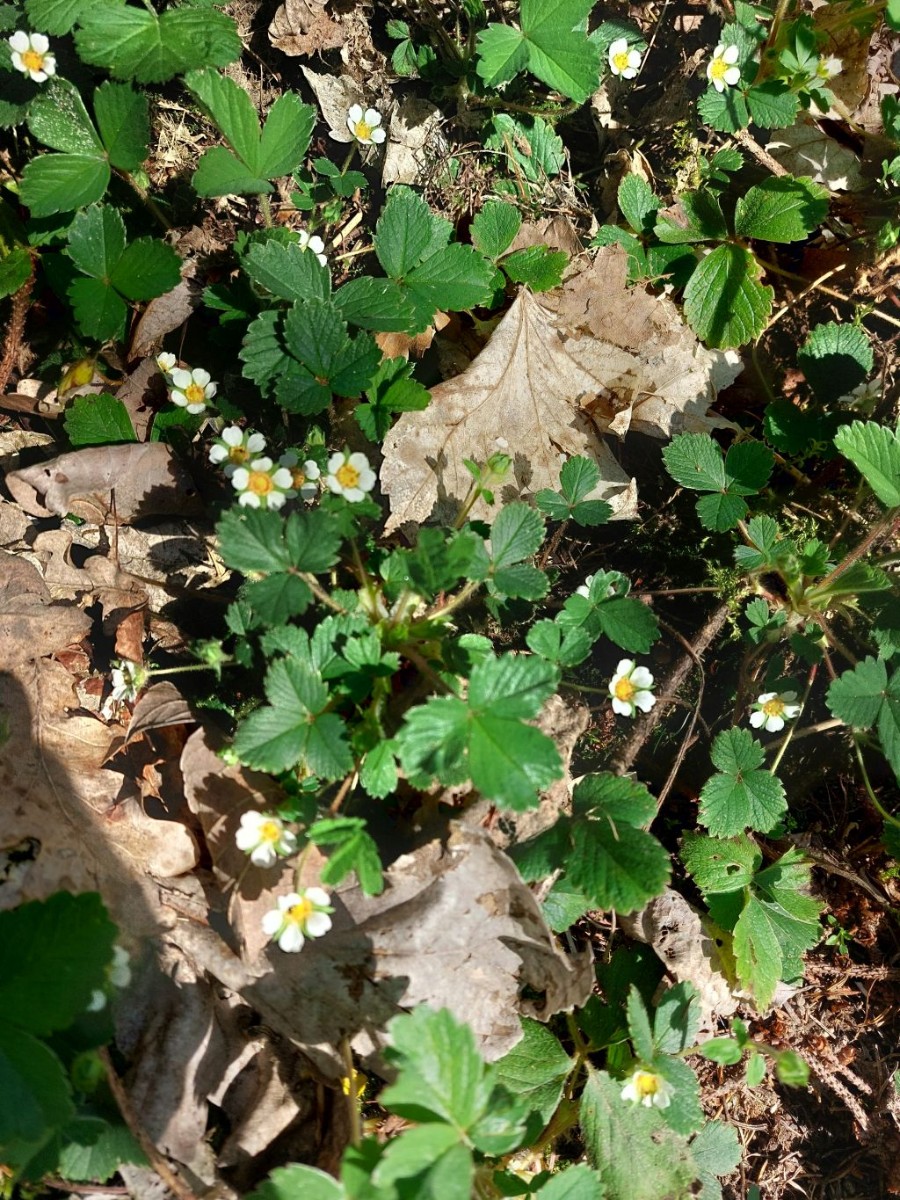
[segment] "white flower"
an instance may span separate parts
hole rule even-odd
[[[209,373],[200,367],[189,371],[182,368],[173,368],[168,377],[172,387],[170,398],[178,406],[185,407],[188,413],[197,414],[204,412],[208,403],[216,394],[217,384],[211,381]]]
[[[117,945],[113,949],[113,958],[106,970],[108,984],[119,989],[125,988],[130,984],[132,976],[130,965],[130,953],[122,947]],[[107,1001],[106,991],[102,989],[94,989],[85,1011],[92,1012],[102,1011],[106,1007]]]
[[[325,248],[322,238],[316,235],[311,235],[305,230],[299,231],[299,239],[297,244],[302,251],[308,249],[314,253],[322,266],[327,266],[327,258],[323,252]]]
[[[350,454],[347,450],[333,454],[328,461],[328,472],[324,478],[324,482],[331,492],[342,495],[350,502],[360,502],[375,486],[376,476],[364,454],[358,452]]]
[[[576,588],[575,594],[582,596],[588,600],[590,597],[591,586],[595,577],[594,574],[586,576],[584,584]],[[616,593],[615,583],[610,583],[607,588],[605,595],[606,598],[613,597]]]
[[[382,116],[377,110],[370,108],[364,111],[360,105],[354,104],[349,109],[347,119],[347,126],[354,138],[362,145],[380,144],[385,141],[386,135],[385,130],[381,128]]]
[[[335,911],[329,904],[329,896],[322,888],[311,887],[277,898],[277,909],[267,912],[262,919],[262,929],[270,938],[276,941],[280,949],[289,953],[295,953],[301,950],[307,938],[321,937],[331,929],[332,923],[329,913]]]
[[[212,463],[222,466],[226,477],[231,478],[235,470],[246,463],[253,457],[259,455],[266,447],[265,437],[260,433],[249,430],[242,430],[237,426],[227,426],[213,442],[209,451],[209,458]]]
[[[249,467],[239,465],[230,476],[232,484],[239,494],[239,504],[243,506],[277,509],[282,507],[287,499],[293,498],[296,494],[292,485],[292,474],[290,470],[281,466],[276,467],[270,457],[261,457],[250,462]]]
[[[159,369],[167,377],[176,366],[177,360],[175,354],[168,352],[162,352],[156,358],[156,363]]]
[[[610,70],[613,75],[628,79],[634,78],[637,74],[641,64],[641,53],[635,49],[630,49],[626,38],[618,38],[610,44],[608,52],[608,61]]]
[[[49,40],[46,35],[39,33],[29,34],[23,31],[17,31],[7,39],[12,52],[11,57],[13,68],[27,75],[36,83],[41,83],[56,73],[56,60],[54,55],[49,52]]]
[[[671,1084],[656,1073],[638,1067],[631,1075],[622,1090],[621,1095],[623,1100],[635,1104],[639,1103],[645,1107],[667,1108],[670,1104],[674,1089]]]
[[[612,708],[617,714],[634,718],[637,708],[646,713],[655,705],[656,699],[651,690],[655,677],[644,667],[637,667],[634,661],[625,659],[619,662],[614,676],[609,685],[609,692],[612,698]]]
[[[828,57],[819,59],[816,71],[817,76],[825,80],[831,79],[841,73],[843,66],[842,59],[835,57]]]
[[[133,702],[149,677],[149,670],[140,664],[129,660],[115,660],[111,673],[112,690],[110,700]]]
[[[861,409],[862,411],[869,412],[880,398],[882,393],[881,384],[877,378],[859,384],[848,393],[840,397],[838,402]]]
[[[320,468],[311,458],[300,463],[299,453],[293,450],[287,450],[279,459],[279,466],[285,468],[291,473],[292,481],[292,486],[301,499],[308,501],[315,499],[319,492],[318,481],[321,475]]]
[[[801,705],[795,703],[797,695],[794,691],[780,693],[765,693],[758,696],[750,716],[750,723],[753,728],[761,728],[770,733],[778,732],[784,728],[785,720],[793,720],[801,713]]]
[[[726,86],[732,87],[740,81],[740,68],[736,65],[739,57],[739,48],[735,45],[724,46],[721,42],[715,49],[712,58],[707,67],[707,76],[715,88],[720,93],[724,91]]]
[[[297,838],[295,834],[285,829],[283,821],[273,814],[250,811],[242,814],[235,838],[238,848],[249,853],[251,862],[257,867],[268,868],[274,866],[279,857],[286,857],[297,852]]]

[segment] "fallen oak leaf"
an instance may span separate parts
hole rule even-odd
[[[269,39],[274,48],[291,57],[302,57],[341,47],[346,39],[342,27],[325,12],[327,0],[285,0],[277,10],[268,28]]]

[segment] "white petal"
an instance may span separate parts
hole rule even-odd
[[[722,56],[725,62],[731,64],[737,63],[739,56],[739,49],[737,45],[732,44],[725,48]]]
[[[766,719],[766,714],[761,711],[755,711],[751,713],[749,720],[752,728],[758,728],[762,726]]]
[[[242,430],[236,426],[227,426],[220,435],[221,440],[231,447],[237,447],[242,446],[244,438]]]
[[[656,1107],[660,1109],[668,1108],[671,1102],[668,1091],[664,1087],[660,1087],[653,1097],[653,1102]]]
[[[608,54],[611,59],[627,50],[628,43],[626,38],[618,38],[611,43],[608,50]]]
[[[342,486],[332,474],[327,474],[324,479],[324,483],[333,494],[342,494],[343,490]]]
[[[213,445],[209,451],[209,460],[214,464],[219,464],[226,460],[229,456],[227,448],[220,445]]]
[[[250,856],[251,862],[256,866],[263,868],[271,868],[277,861],[277,854],[274,847],[269,842],[265,842],[254,848]]]
[[[261,920],[261,926],[264,933],[271,937],[277,934],[283,923],[283,914],[278,910],[271,910],[264,914]]]
[[[713,85],[715,89],[718,93],[723,93],[725,89],[725,85],[720,79],[716,78],[712,79]]]
[[[321,473],[317,464],[312,460],[305,460],[303,464],[303,470],[308,480],[315,480],[319,479]]]
[[[242,466],[235,469],[231,477],[231,481],[236,490],[243,491],[247,488],[249,481],[249,470]]]
[[[724,73],[724,82],[729,86],[734,86],[740,81],[740,70],[737,66],[732,66]]]
[[[189,414],[196,415],[204,412],[206,407],[205,403],[193,403],[186,405],[186,410]]]
[[[358,482],[358,486],[364,493],[370,491],[374,488],[377,478],[374,472],[369,467],[365,470],[360,472],[360,476]]]
[[[209,373],[205,369],[197,368],[191,371],[193,382],[204,387],[210,383],[211,377]]]
[[[365,498],[365,493],[357,487],[343,489],[344,498],[351,503],[357,503],[361,501]]]
[[[290,471],[284,467],[279,467],[272,475],[271,477],[276,487],[282,489],[290,489],[293,481],[293,477]]]
[[[618,662],[615,672],[616,677],[629,676],[632,671],[635,667],[635,660],[623,659]]]
[[[296,834],[290,831],[284,831],[281,836],[276,846],[276,849],[279,855],[288,856],[296,852],[298,843]]]
[[[312,902],[315,906],[330,906],[330,897],[328,892],[317,886],[313,886],[305,889],[305,898]]]
[[[630,703],[614,698],[612,701],[612,707],[614,712],[622,716],[631,717],[634,715],[634,706]]]
[[[33,33],[30,38],[31,48],[39,54],[45,54],[49,48],[49,39],[46,35],[39,33]]]
[[[327,933],[332,927],[332,922],[331,918],[328,914],[320,912],[314,912],[307,920],[305,924],[308,935],[312,937],[320,937]]]
[[[317,254],[316,256],[318,260],[323,267],[327,265],[327,257],[323,254]]]
[[[271,458],[267,456],[263,456],[250,462],[252,470],[259,472],[269,472],[273,466],[273,462]]]
[[[633,685],[639,689],[647,689],[652,688],[655,679],[646,667],[637,667],[631,672],[630,679]]]
[[[239,497],[238,502],[240,506],[249,507],[256,509],[261,507],[260,497],[254,493],[247,491],[243,491]]]
[[[171,380],[176,387],[182,389],[187,388],[193,381],[191,372],[183,368],[174,367],[170,373]]]
[[[246,444],[246,448],[250,454],[256,454],[265,449],[266,443],[264,435],[255,431],[247,437]]]
[[[369,469],[369,462],[365,454],[360,452],[356,452],[349,455],[347,459],[347,463],[358,471],[362,472],[364,470]]]
[[[621,1097],[624,1101],[635,1103],[640,1099],[635,1083],[633,1081],[629,1081],[622,1090]]]
[[[312,251],[317,254],[321,253],[324,249],[324,243],[321,237],[313,236],[308,239],[308,248]]]
[[[17,51],[12,51],[11,56],[11,61],[14,68],[23,73],[28,73],[28,68],[26,68],[23,62],[21,54]]]
[[[266,500],[268,509],[277,510],[284,506],[285,502],[289,497],[283,492],[279,492],[275,491],[268,494]]]
[[[642,57],[640,51],[634,49],[629,52],[628,61],[628,66],[631,68],[639,68],[640,66]]]
[[[637,67],[627,66],[621,73],[622,77],[627,80],[635,78],[638,72]]]
[[[799,705],[786,704],[784,708],[784,715],[787,719],[792,720],[799,716],[802,707]]]
[[[778,694],[774,692],[761,694],[757,698],[757,704],[763,705],[774,699]]]
[[[188,402],[184,394],[179,391],[171,391],[170,398],[172,402],[181,407],[187,407]]]
[[[328,472],[334,474],[344,465],[346,460],[343,452],[336,452],[329,457],[327,464]]]
[[[370,108],[364,114],[364,122],[371,127],[380,126],[382,119],[381,115],[376,109]]]
[[[771,715],[767,719],[764,727],[766,731],[772,733],[781,731],[785,725],[785,721],[781,716]]]
[[[633,704],[643,712],[648,712],[656,704],[656,698],[650,691],[638,691],[633,698]]]
[[[30,41],[27,33],[23,31],[16,31],[7,40],[12,50],[21,53],[27,52],[30,48]]]
[[[302,950],[305,940],[304,936],[297,924],[292,922],[288,924],[278,939],[278,945],[281,950],[288,953],[296,953]]]
[[[377,128],[372,131],[370,141],[377,145],[383,143],[386,138],[386,133],[384,129],[380,128]]]
[[[303,898],[298,892],[292,892],[278,898],[277,903],[279,907],[283,912],[301,903]]]
[[[348,111],[348,122],[355,124],[362,120],[363,116],[363,108],[358,104],[353,104]]]

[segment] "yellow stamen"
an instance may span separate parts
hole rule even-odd
[[[250,471],[247,486],[247,490],[258,496],[264,496],[269,494],[274,488],[274,483],[270,474],[262,471]]]
[[[630,702],[638,690],[628,677],[622,677],[615,683],[614,690],[616,698],[624,702]]]
[[[360,120],[355,127],[355,136],[360,140],[366,140],[370,138],[374,128],[368,124],[364,120]]]
[[[640,1097],[655,1096],[660,1090],[660,1081],[658,1076],[649,1072],[638,1072],[634,1078],[634,1085]]]
[[[258,830],[259,837],[262,841],[274,843],[280,840],[282,833],[279,823],[271,820],[260,823]]]
[[[315,911],[313,903],[307,899],[303,899],[298,903],[290,907],[287,911],[286,915],[289,920],[298,924],[303,924]]]
[[[30,71],[42,71],[44,63],[44,55],[34,49],[30,49],[21,54],[23,65]]]
[[[783,715],[785,706],[783,701],[776,697],[762,705],[762,712],[771,717],[779,717]]]
[[[614,66],[619,73],[623,73],[629,66],[629,51],[625,50],[618,53],[613,56],[613,60]]]
[[[709,71],[710,76],[713,81],[725,83],[725,76],[732,65],[726,62],[724,56],[718,56],[713,58]]]
[[[206,399],[204,387],[196,383],[192,383],[184,389],[184,394],[189,404],[204,404]]]
[[[229,448],[229,457],[231,461],[237,464],[243,464],[249,459],[250,455],[248,450],[242,446],[238,446]]]
[[[347,461],[335,472],[335,477],[342,488],[348,489],[357,487],[360,479],[360,472]]]

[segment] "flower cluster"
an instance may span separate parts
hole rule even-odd
[[[655,677],[644,667],[638,667],[634,661],[625,659],[618,663],[615,674],[608,687],[614,712],[620,715],[633,718],[638,710],[648,712],[657,702],[652,690]]]
[[[297,953],[302,949],[307,938],[321,937],[331,929],[332,923],[330,915],[334,910],[330,905],[328,893],[317,887],[310,887],[278,897],[277,908],[264,914],[261,922],[263,931],[286,953]]]
[[[615,40],[610,44],[608,52],[608,60],[609,68],[612,74],[628,80],[635,78],[640,68],[642,57],[638,49],[630,48],[627,39],[623,37]]]
[[[238,848],[249,854],[251,862],[257,867],[268,868],[274,866],[278,859],[292,855],[297,851],[297,838],[294,833],[286,829],[283,821],[276,815],[253,810],[242,814],[235,838]]]
[[[718,93],[724,92],[725,88],[735,86],[740,80],[740,68],[737,64],[739,57],[739,48],[735,45],[726,46],[721,43],[715,47],[712,58],[707,66],[707,76]]]
[[[300,250],[309,250],[314,253],[322,266],[327,266],[327,259],[324,253],[325,246],[322,238],[316,235],[310,235],[305,229],[299,232],[297,244]]]
[[[34,83],[42,83],[57,72],[55,55],[49,52],[49,40],[46,35],[39,33],[29,34],[18,29],[7,40],[11,53],[11,61],[14,69],[29,76]]]
[[[177,367],[175,354],[165,352],[157,356],[157,365],[165,377],[171,401],[191,414],[195,415],[206,412],[211,407],[209,402],[215,397],[218,384],[212,381],[209,372],[201,368],[189,369]]]
[[[355,104],[349,108],[347,119],[347,126],[354,139],[360,144],[367,146],[381,144],[386,140],[386,131],[381,127],[382,117],[377,110],[370,108],[364,111],[361,105]]]
[[[786,720],[793,720],[800,714],[802,706],[796,703],[797,694],[792,691],[781,693],[774,692],[761,694],[753,706],[749,722],[753,728],[761,728],[766,732],[779,732],[784,728]]]

